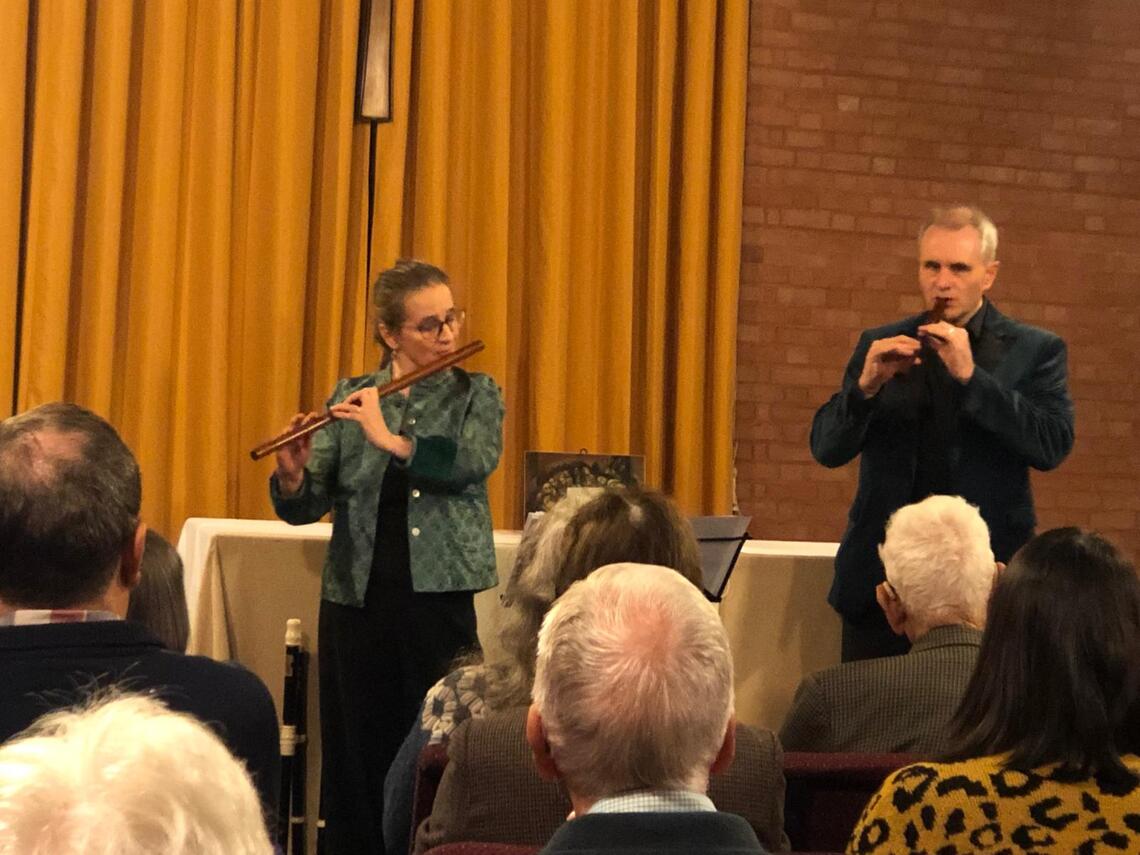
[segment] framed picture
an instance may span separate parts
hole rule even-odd
[[[393,0],[361,0],[360,32],[357,77],[357,116],[362,121],[391,121],[392,29]]]
[[[524,455],[524,515],[548,510],[572,488],[604,488],[610,486],[630,486],[642,484],[644,478],[644,457],[637,455],[619,455],[559,452],[543,452],[527,451]]]

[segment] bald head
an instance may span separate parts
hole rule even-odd
[[[9,607],[66,608],[95,599],[109,586],[123,550],[131,547],[138,527],[141,501],[141,480],[136,460],[110,424],[91,412],[73,404],[53,402],[0,422],[0,600]]]

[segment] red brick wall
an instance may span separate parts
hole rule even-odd
[[[1140,4],[1133,0],[1014,0],[1005,4],[916,0],[752,0],[737,413],[738,499],[759,537],[835,541],[842,533],[858,463],[831,471],[813,462],[807,446],[812,413],[836,388],[859,331],[918,310],[914,234],[929,206],[960,201],[979,203],[999,226],[1001,271],[991,295],[1004,312],[1062,334],[1069,344],[1071,387],[1077,414],[1077,441],[1072,455],[1055,472],[1033,475],[1042,527],[1077,524],[1098,528],[1140,558],[1140,33]]]

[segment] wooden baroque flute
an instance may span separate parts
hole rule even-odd
[[[945,313],[947,305],[947,301],[943,298],[936,298],[933,302],[931,309],[926,313],[926,317],[924,323],[928,325],[940,323],[945,320]],[[928,352],[930,347],[929,338],[934,334],[926,334],[920,333],[919,336],[922,342],[924,352]]]
[[[939,323],[943,320],[947,301],[943,298],[936,298],[930,310],[926,312],[924,323],[929,324]],[[898,354],[890,354],[882,357],[884,362],[898,362],[912,357]],[[924,353],[929,351],[929,344],[925,336],[921,336]]]
[[[451,353],[380,387],[377,392],[381,398],[393,394],[464,360],[485,349],[485,344],[480,340],[475,340]],[[323,428],[336,419],[327,410],[324,414],[317,416],[286,432],[253,448],[250,452],[250,457],[256,461],[274,452],[292,442]]]
[[[946,308],[947,300],[943,298],[935,298],[932,306],[927,315],[926,323],[931,324],[941,322],[944,318]]]

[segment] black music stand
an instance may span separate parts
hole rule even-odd
[[[745,542],[749,537],[747,529],[752,517],[731,515],[692,517],[690,521],[699,546],[703,579],[703,591],[711,602],[720,602],[725,588]]]

